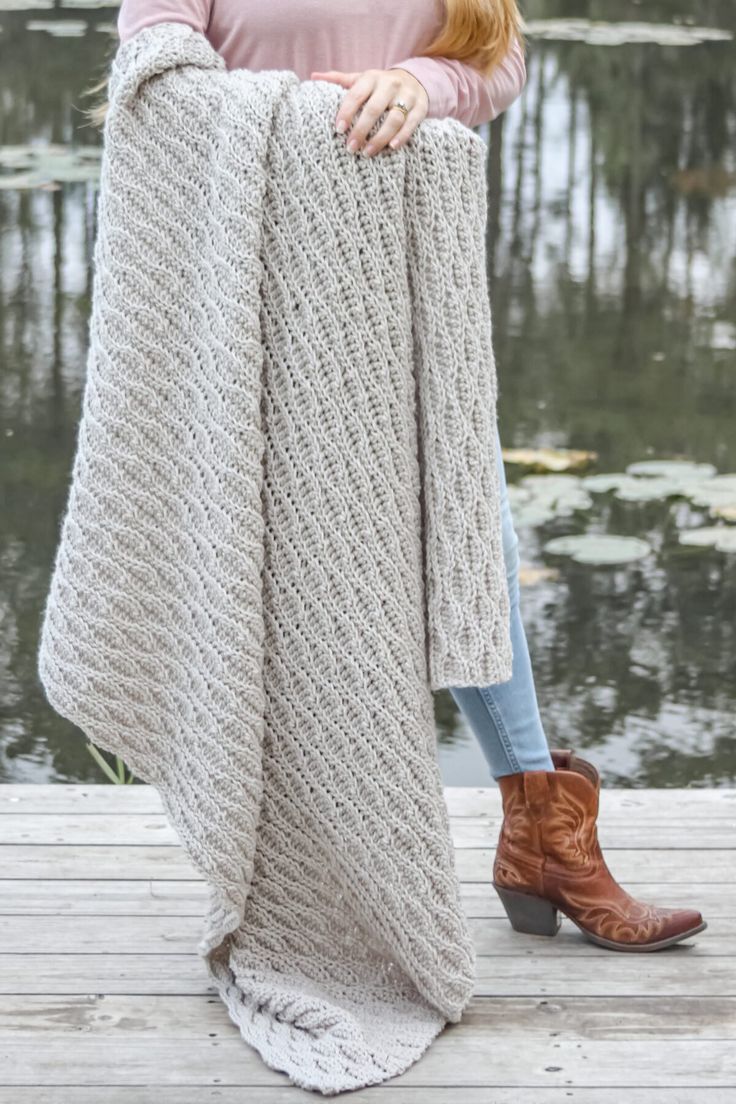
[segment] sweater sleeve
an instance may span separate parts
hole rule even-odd
[[[510,50],[488,76],[468,63],[453,59],[415,56],[396,63],[389,68],[404,68],[421,82],[429,97],[428,116],[439,117],[451,116],[472,127],[496,118],[520,95],[526,82],[526,70],[524,53],[518,39],[514,39]]]
[[[130,38],[141,29],[162,22],[181,22],[187,24],[197,31],[205,33],[209,21],[213,0],[121,0],[117,23],[118,34],[121,43]]]

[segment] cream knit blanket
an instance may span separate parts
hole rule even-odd
[[[463,913],[435,746],[432,688],[504,681],[512,672],[494,445],[496,387],[485,266],[485,145],[480,137],[454,119],[426,119],[405,149],[370,159],[352,155],[332,126],[343,89],[326,82],[301,81],[289,70],[230,70],[204,37],[179,23],[145,29],[119,48],[112,66],[99,198],[88,370],[73,473],[39,644],[39,671],[49,702],[99,746],[122,757],[139,778],[154,785],[193,865],[209,885],[211,900],[199,949],[233,1021],[267,1064],[303,1087],[329,1094],[384,1081],[415,1062],[447,1021],[458,1021],[474,987],[474,950]]]

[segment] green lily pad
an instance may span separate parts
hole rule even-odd
[[[601,473],[584,477],[581,482],[583,488],[594,493],[606,493],[630,485],[635,485],[638,481],[631,475],[624,473]]]
[[[722,505],[717,505],[710,508],[710,515],[730,523],[736,523],[736,500],[727,502]]]
[[[95,182],[99,180],[102,149],[98,146],[83,146],[76,149],[59,144],[41,144],[21,146],[0,146],[0,168],[4,170],[18,170],[11,173],[0,173],[0,190],[27,188],[44,187],[52,183],[69,182]]]
[[[736,530],[725,526],[715,526],[689,530],[680,533],[679,542],[684,545],[702,547],[712,547],[719,551],[732,553],[736,553]]]
[[[640,559],[650,554],[652,550],[650,543],[638,538],[605,534],[583,534],[556,538],[544,544],[544,551],[554,555],[570,556],[575,562],[592,565],[607,565],[627,563]]]
[[[700,507],[712,507],[727,504],[736,496],[736,474],[729,473],[716,476],[703,482],[689,484],[685,492],[687,497],[693,505]]]
[[[627,466],[626,473],[632,476],[639,476],[658,477],[688,481],[703,481],[716,476],[717,470],[713,465],[682,460],[647,460],[633,463]]]
[[[718,350],[732,350],[736,349],[736,325],[725,321],[715,321],[713,324],[710,344],[710,348]]]
[[[85,21],[77,20],[29,20],[26,25],[27,31],[39,31],[47,33],[54,37],[81,37],[85,35],[87,29],[87,25]]]
[[[560,573],[558,569],[545,566],[522,565],[519,569],[518,578],[520,586],[533,586],[543,582],[558,581]]]
[[[518,449],[503,449],[503,458],[507,463],[519,465],[540,472],[562,472],[581,469],[585,467],[598,458],[595,452],[576,449],[554,448],[520,448]]]
[[[736,473],[725,473],[715,476],[712,480],[708,480],[708,486],[721,490],[726,490],[736,492]]]
[[[556,18],[526,21],[526,32],[533,37],[564,41],[580,41],[590,45],[615,46],[633,43],[650,43],[667,46],[689,46],[708,41],[726,41],[734,38],[730,31],[706,27],[640,22],[613,22],[575,18]]]
[[[568,474],[548,475],[527,475],[515,486],[517,490],[516,509],[512,498],[512,509],[515,523],[521,526],[541,525],[555,517],[569,517],[576,511],[591,509],[593,502],[592,498],[581,486],[581,480],[576,476]]]
[[[650,477],[634,479],[629,483],[619,486],[615,492],[615,497],[621,501],[641,502],[661,500],[670,497],[681,495],[685,493],[683,482],[676,479]]]
[[[0,0],[0,12],[7,11],[18,11],[29,10],[50,9],[54,8],[55,0]]]
[[[593,507],[593,500],[587,492],[579,488],[572,489],[552,494],[547,499],[538,497],[536,501],[548,504],[550,509],[554,510],[555,515],[559,517],[567,517],[578,511],[585,511]]]
[[[719,551],[726,553],[736,553],[736,530],[732,529],[726,529],[716,543],[715,548]]]
[[[532,499],[532,492],[529,490],[516,484],[507,484],[507,495],[512,508],[515,506],[520,506]]]
[[[536,493],[540,491],[546,492],[551,488],[557,489],[558,491],[580,486],[580,477],[572,474],[532,474],[521,477],[520,485]]]
[[[514,527],[518,529],[535,527],[540,526],[551,520],[555,517],[555,513],[547,507],[532,502],[527,504],[523,504],[517,509],[512,508],[512,516]]]

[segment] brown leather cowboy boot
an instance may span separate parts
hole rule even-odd
[[[560,926],[557,910],[571,919],[590,940],[607,948],[626,951],[651,951],[669,946],[708,927],[698,910],[662,908],[637,901],[616,882],[603,857],[597,835],[596,820],[599,806],[600,776],[595,766],[568,749],[552,749],[551,754],[556,770],[519,772],[498,777],[504,813],[493,870],[493,882],[514,930],[538,935],[555,935]]]

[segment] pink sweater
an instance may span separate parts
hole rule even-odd
[[[338,70],[352,72],[372,68],[402,67],[416,77],[426,89],[429,99],[428,116],[453,116],[470,127],[491,120],[507,108],[522,91],[526,78],[525,59],[519,43],[515,41],[509,53],[488,77],[467,64],[456,60],[419,56],[442,26],[445,0],[219,0],[122,0],[117,23],[121,43],[142,28],[165,20],[183,22],[204,33],[229,68],[290,69],[303,81],[314,71]]]

